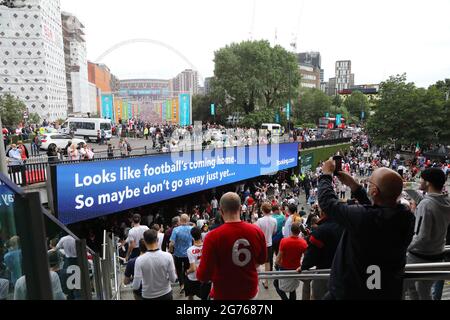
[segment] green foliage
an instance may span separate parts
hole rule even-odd
[[[59,125],[65,124],[63,123],[67,120],[63,119],[57,119],[55,122]]]
[[[353,117],[360,118],[361,116],[361,112],[365,111],[366,116],[368,114],[370,109],[369,106],[369,102],[367,98],[362,92],[358,91],[354,91],[344,102],[343,105]]]
[[[204,122],[209,121],[214,118],[211,114],[211,104],[213,103],[210,97],[209,96],[201,95],[194,95],[192,99],[192,109],[193,107],[192,113],[194,122],[195,121],[200,121]],[[216,105],[216,114],[218,109]]]
[[[273,109],[266,108],[253,112],[243,117],[245,118],[240,123],[241,126],[246,127],[256,128],[260,128],[263,123],[275,123],[277,111]],[[281,125],[284,125],[288,122],[284,113],[280,117]]]
[[[9,126],[14,127],[21,123],[24,119],[23,118],[23,114],[27,109],[25,104],[17,98],[10,94],[6,94],[0,97],[0,114],[2,121],[3,126]]]
[[[290,92],[292,97],[296,97],[300,78],[296,56],[290,53],[280,46],[271,47],[269,41],[246,41],[238,44],[234,43],[221,49],[215,53],[215,77],[211,83],[212,95],[222,110],[228,114],[241,111],[248,115],[259,108],[278,108],[285,105],[288,101]]]
[[[36,113],[30,113],[29,116],[28,123],[37,125],[40,124],[41,124],[41,120],[40,116]]]
[[[295,126],[297,128],[312,128],[316,127],[316,124],[314,123],[296,123]]]
[[[342,106],[343,102],[343,100],[341,96],[340,95],[336,95],[333,97],[332,104],[332,105],[338,108],[340,108]]]
[[[302,92],[299,98],[298,106],[294,110],[296,117],[302,122],[316,123],[317,124],[320,118],[325,116],[326,112],[330,112],[331,106],[331,101],[329,97],[324,93],[320,90],[316,89],[309,89]]]
[[[369,134],[373,137],[375,142],[382,145],[394,142],[398,144],[415,144],[426,145],[432,143],[445,143],[450,141],[450,128],[448,125],[448,119],[450,119],[450,110],[448,102],[445,101],[445,96],[444,91],[436,86],[433,86],[428,89],[418,88],[412,83],[407,83],[405,74],[402,75],[392,76],[386,81],[381,84],[380,91],[380,97],[375,109],[375,115],[370,118],[368,122],[367,127]]]
[[[340,106],[342,107],[337,108],[334,110],[336,115],[339,114],[340,114],[347,120],[347,124],[349,120],[352,120],[351,114],[350,113],[344,105]]]

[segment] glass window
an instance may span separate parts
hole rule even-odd
[[[82,125],[82,129],[89,130],[95,130],[95,123],[83,123]]]
[[[0,181],[0,191],[1,195],[0,200],[1,205],[0,206],[0,300],[10,300],[14,299],[14,291],[17,284],[21,282],[23,277],[22,264],[22,255],[20,239],[16,231],[15,214],[18,214],[18,206],[15,200],[16,195],[10,188]]]
[[[101,123],[100,125],[100,129],[103,130],[111,130],[111,124],[109,123]]]

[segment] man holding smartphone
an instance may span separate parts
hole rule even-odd
[[[402,293],[404,269],[406,262],[406,252],[413,235],[415,218],[408,208],[402,205],[398,201],[403,189],[403,181],[399,174],[387,168],[383,168],[376,170],[369,180],[369,189],[367,193],[348,173],[341,171],[337,172],[335,160],[331,159],[324,164],[322,169],[323,173],[319,180],[318,198],[320,207],[332,219],[345,229],[335,255],[330,276],[329,291],[324,299],[335,300],[369,300],[373,299],[390,300],[402,300]],[[340,181],[350,187],[353,194],[359,205],[350,205],[340,202],[332,184],[333,174],[337,175]]]

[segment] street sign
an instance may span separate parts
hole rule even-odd
[[[286,109],[287,120],[290,121],[290,117],[291,109],[290,103],[288,103]]]
[[[23,114],[23,118],[26,119],[30,118],[29,117],[28,113],[26,110]]]
[[[365,112],[363,112],[365,111],[361,112],[361,118],[362,120],[365,119]]]
[[[215,116],[215,105],[213,104],[211,104],[211,115],[214,116]]]
[[[341,114],[337,114],[336,117],[336,126],[340,126],[342,123],[342,116]]]

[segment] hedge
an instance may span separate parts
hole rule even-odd
[[[335,155],[338,151],[343,152],[348,151],[351,145],[352,144],[348,143],[346,144],[342,144],[330,146],[321,147],[302,150],[300,151],[300,155],[314,154],[314,160],[312,169],[313,171],[316,169],[320,162],[327,160],[331,157]]]

